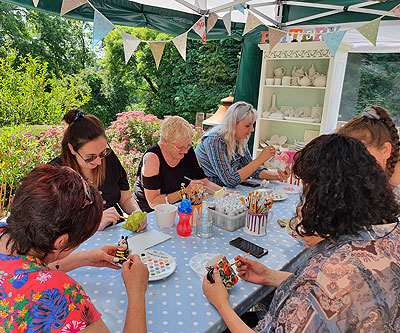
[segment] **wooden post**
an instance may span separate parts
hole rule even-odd
[[[205,114],[201,112],[197,112],[196,115],[195,127],[198,127],[203,128],[204,115]]]

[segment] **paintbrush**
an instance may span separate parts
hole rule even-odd
[[[233,266],[231,265],[236,265],[240,260],[239,259],[237,260],[233,263],[228,266],[229,267]],[[241,257],[245,257],[250,254],[250,252],[248,253]]]

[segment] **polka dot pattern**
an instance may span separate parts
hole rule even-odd
[[[206,239],[197,238],[193,232],[191,236],[183,237],[177,235],[175,227],[160,230],[164,233],[171,235],[171,239],[155,246],[151,249],[165,251],[176,259],[177,266],[176,271],[166,279],[154,281],[148,284],[146,299],[147,326],[148,332],[191,332],[220,331],[225,325],[215,308],[207,301],[202,291],[202,281],[190,267],[189,262],[194,255],[206,252],[222,253],[230,260],[244,252],[229,245],[229,241],[237,237],[242,237],[268,249],[270,253],[258,260],[273,269],[281,269],[298,255],[305,248],[302,244],[293,238],[276,222],[276,218],[287,219],[292,218],[299,196],[291,193],[286,200],[275,202],[273,208],[274,216],[267,226],[267,235],[262,237],[250,236],[241,229],[232,232],[226,231],[217,227],[213,227],[213,237]],[[127,297],[122,277],[120,271],[90,267],[82,267],[73,272],[75,280],[82,285],[96,307],[102,315],[102,319],[111,332],[122,332],[127,308]],[[267,287],[259,286],[240,280],[236,286],[229,290],[229,300],[236,310],[244,312],[261,299],[269,292]],[[117,225],[97,233],[80,247],[88,249],[107,244],[116,244],[122,235],[132,236],[130,232]],[[148,229],[158,229],[154,213],[150,213],[147,218],[148,224]],[[239,186],[238,190],[244,194],[253,189]]]

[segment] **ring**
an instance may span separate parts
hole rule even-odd
[[[270,147],[270,150],[273,150],[273,147]]]

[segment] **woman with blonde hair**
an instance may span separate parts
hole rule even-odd
[[[250,154],[247,144],[250,135],[254,130],[254,124],[257,118],[256,111],[251,105],[245,102],[237,102],[230,106],[221,124],[213,128],[204,135],[200,143],[196,149],[196,155],[203,170],[209,180],[215,183],[223,186],[234,187],[250,177],[274,180],[285,180],[289,175],[289,169],[275,173],[271,172],[266,169],[261,167],[263,163],[275,155],[275,148],[271,146],[265,147],[258,157],[253,160]]]
[[[137,173],[137,181],[134,188],[134,192],[139,205],[142,210],[148,212],[152,211],[157,204],[166,203],[174,203],[180,200],[179,191],[183,182],[189,188],[197,183],[204,185],[214,191],[221,189],[221,187],[209,181],[199,165],[191,143],[194,133],[194,131],[189,123],[184,119],[178,116],[171,116],[164,120],[161,126],[161,130],[160,141],[147,150],[140,161]]]

